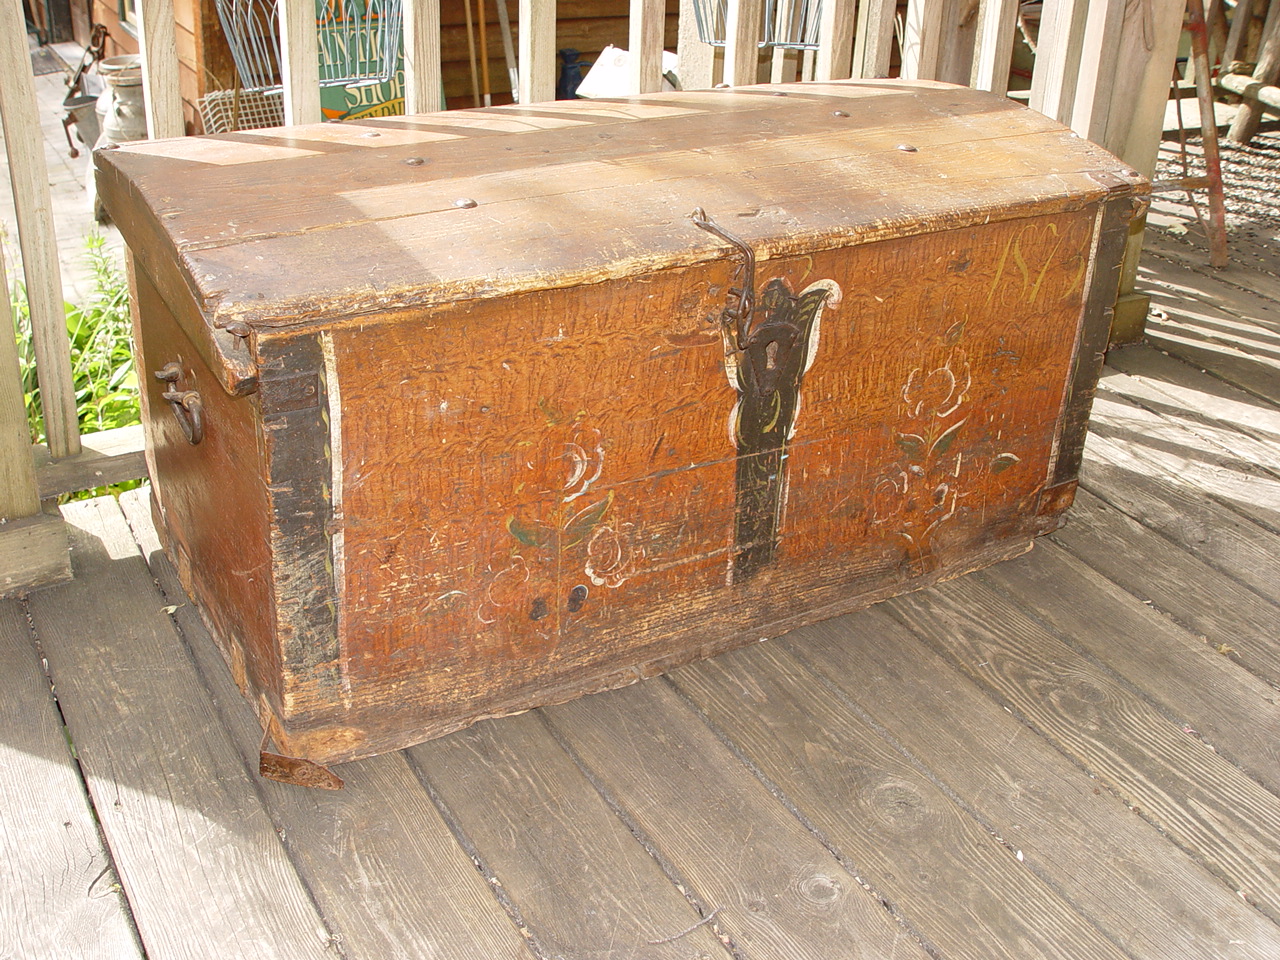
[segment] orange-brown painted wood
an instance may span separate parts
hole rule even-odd
[[[621,684],[1018,554],[1057,523],[1071,501],[1128,223],[1145,187],[1135,173],[1045,119],[999,98],[946,85],[879,81],[659,95],[608,103],[567,103],[131,146],[99,156],[101,191],[139,260],[140,347],[147,369],[178,361],[206,400],[207,438],[191,445],[167,400],[148,398],[155,496],[186,587],[203,606],[265,726],[283,752],[327,764],[398,748],[475,722]],[[232,573],[251,562],[267,575],[249,588]]]

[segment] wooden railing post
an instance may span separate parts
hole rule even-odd
[[[445,109],[442,90],[441,57],[441,25],[440,0],[403,0],[403,22],[405,89],[405,114],[416,114],[436,111]]]
[[[939,45],[941,37],[943,15],[946,0],[909,0],[904,25],[901,74],[903,78],[932,80],[936,78],[939,59]]]
[[[725,82],[733,86],[749,85],[757,81],[763,9],[763,0],[728,0],[726,19],[725,68]]]
[[[1071,128],[1083,138],[1105,145],[1115,79],[1126,72],[1118,61],[1119,50],[1126,6],[1125,0],[1094,1],[1090,6],[1085,26],[1079,73],[1070,122]]]
[[[1114,59],[1100,66],[1109,73],[1111,93],[1104,137],[1098,142],[1146,177],[1153,176],[1157,160],[1162,126],[1182,25],[1185,0],[1150,0],[1150,4],[1127,4]],[[1112,331],[1112,342],[1130,342],[1141,337],[1150,298],[1135,291],[1146,217],[1138,217],[1131,223]]]
[[[0,281],[5,291],[0,309],[0,525],[0,596],[12,596],[42,586],[70,579],[71,569],[65,524],[59,514],[43,514],[39,497],[15,340],[12,335],[13,321],[8,294],[8,274],[0,247]],[[7,81],[11,76],[0,68],[0,76]],[[7,149],[13,150],[13,141],[6,136]],[[24,40],[25,31],[14,35]]]
[[[145,105],[148,136],[153,139],[185,136],[185,124],[179,82],[179,62],[176,45],[176,33],[173,0],[140,0],[140,34],[139,43],[145,91]]]
[[[679,60],[679,78],[683,89],[689,90],[711,88],[715,82],[714,76],[716,55],[716,48],[702,41],[699,34],[694,9],[694,0],[680,0],[678,28],[678,39],[677,52]]]
[[[280,0],[280,31],[284,112],[285,124],[290,125],[320,122],[323,118],[321,110],[319,79],[319,54],[314,0]]]
[[[519,21],[518,25],[519,51],[518,55],[519,101],[522,105],[555,100],[556,52],[555,40],[556,22],[556,0],[519,0]]]
[[[847,79],[853,74],[853,40],[855,21],[855,0],[824,0],[821,9],[821,18],[819,34],[820,42],[815,69],[815,79],[820,81]]]
[[[1007,92],[1016,27],[1018,0],[981,0],[973,65],[969,84],[975,88],[1003,95]]]
[[[633,92],[640,94],[660,91],[662,87],[662,61],[665,18],[665,0],[630,0],[629,42],[631,85]]]
[[[857,13],[857,26],[852,71],[854,77],[870,79],[888,77],[893,46],[896,0],[860,0]]]
[[[78,454],[80,447],[61,275],[53,224],[47,163],[44,153],[21,0],[0,0],[0,123],[3,127],[12,185],[47,437],[55,458]],[[11,327],[1,332],[10,337]]]
[[[1091,4],[1086,0],[1046,0],[1043,6],[1041,29],[1031,87],[1029,104],[1032,108],[1064,123],[1071,123],[1084,42],[1086,19]]]

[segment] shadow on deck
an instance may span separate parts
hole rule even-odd
[[[257,779],[258,727],[157,545],[143,494],[88,501],[66,509],[76,529],[75,582],[0,605],[4,758],[0,955],[30,957],[608,958],[975,958],[1273,958],[1280,956],[1280,329],[1280,282],[1250,246],[1224,275],[1201,269],[1195,248],[1158,241],[1145,278],[1157,304],[1149,345],[1114,351],[1099,394],[1081,492],[1067,526],[1019,560],[610,693],[493,722],[409,750],[347,765],[342,793],[303,790]]]

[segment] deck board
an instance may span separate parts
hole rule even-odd
[[[1109,791],[955,671],[888,613],[874,608],[844,622],[829,622],[795,632],[780,644],[812,668],[942,784],[1021,859],[1135,957],[1273,957],[1280,952],[1280,930],[1246,905],[1191,856],[1171,845]]]
[[[774,644],[763,644],[674,672],[671,680],[805,820],[930,948],[943,956],[979,960],[1124,956],[1099,930],[1022,863],[944,789]]]
[[[634,831],[642,831],[649,844],[719,924],[734,945],[749,956],[785,956],[794,960],[872,960],[892,956],[908,960],[925,960],[927,954],[839,862],[700,721],[667,684],[648,681],[606,697],[591,697],[543,711],[556,733],[591,774],[593,781]]]
[[[92,960],[125,960],[142,957],[110,861],[100,837],[50,687],[31,639],[24,611],[16,601],[0,601],[0,730],[5,731],[0,746],[0,891],[0,956],[30,958],[74,956]]]
[[[703,916],[611,810],[534,712],[492,723],[483,723],[454,735],[410,748],[407,753],[444,803],[449,817],[477,852],[484,872],[514,905],[535,949],[542,955],[601,960],[687,960],[691,955],[728,960],[731,954],[719,938],[712,913]]]
[[[28,604],[102,826],[149,959],[206,957],[329,958],[333,932],[321,919],[261,803],[257,788],[219,719],[164,609],[164,603],[113,498],[105,497],[64,507],[72,540],[75,581],[33,594]]]
[[[943,584],[925,596],[910,595],[887,602],[884,606],[935,649],[1117,794],[1186,850],[1191,850],[1273,920],[1280,919],[1280,850],[1274,842],[1280,827],[1280,800],[1190,732],[1171,721],[1141,696],[1117,681],[1106,667],[1094,663],[975,577]],[[1075,596],[1074,602],[1090,606],[1094,598]]]
[[[1280,687],[1280,608],[1086,491],[1080,491],[1067,524],[1050,537],[1097,572],[1182,625],[1222,655],[1230,657],[1273,686]]]
[[[1079,495],[1066,525],[1021,559],[612,693],[492,722],[409,750],[339,767],[348,787],[339,793],[305,791],[256,778],[257,723],[158,546],[144,491],[70,506],[77,580],[0,606],[0,956],[45,957],[339,958],[772,960],[779,958],[1262,960],[1280,955],[1280,452],[1280,267],[1275,224],[1233,221],[1233,267],[1213,272],[1194,224],[1181,237],[1157,231],[1188,219],[1185,207],[1160,201],[1142,277],[1156,304],[1149,344],[1112,352],[1098,402]],[[59,701],[51,700],[40,657],[46,656]],[[79,760],[63,745],[64,716]]]
[[[974,579],[1006,593],[1015,606],[1031,614],[1081,652],[1157,706],[1170,719],[1194,731],[1271,791],[1280,793],[1280,713],[1275,688],[1245,670],[1099,574],[1056,544],[1046,542],[1038,547],[1039,557],[1025,557],[976,574]],[[1105,605],[1106,618],[1096,616],[1097,604]]]

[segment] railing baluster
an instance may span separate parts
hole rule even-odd
[[[679,77],[682,88],[688,90],[709,88],[713,86],[716,55],[716,48],[701,41],[694,11],[694,0],[680,0],[679,11],[677,55],[679,59]]]
[[[855,20],[855,0],[825,0],[821,9],[820,40],[814,77],[819,81],[847,79],[851,76],[853,65],[853,39]]]
[[[15,340],[7,333],[13,330],[13,319],[8,295],[9,278],[2,246],[0,248],[0,279],[5,291],[0,308],[0,328],[5,332],[0,337],[0,519],[6,521],[36,515],[41,509],[37,486],[31,440],[25,408],[20,366]]]
[[[725,72],[725,81],[733,86],[747,85],[757,82],[762,16],[763,0],[728,0],[726,19]]]
[[[631,83],[633,91],[640,94],[660,91],[662,87],[662,60],[665,18],[665,0],[631,0],[630,7],[629,40]]]
[[[904,79],[936,79],[939,57],[939,45],[945,0],[909,0],[904,25],[901,74]]]
[[[860,0],[858,6],[856,39],[851,75],[861,78],[880,78],[888,76],[893,46],[896,0]]]
[[[556,68],[556,0],[520,0],[518,29],[519,41],[519,101],[522,105],[554,100]]]
[[[185,136],[185,122],[179,83],[179,62],[176,45],[176,31],[173,0],[142,0],[140,7],[140,33],[139,44],[145,89],[145,105],[148,136],[153,139]]]
[[[1007,92],[1016,28],[1018,0],[981,0],[973,66],[969,83],[972,87],[1003,95]]]
[[[53,224],[47,164],[43,146],[21,2],[17,0],[0,0],[0,122],[3,126],[18,227],[49,449],[56,458],[75,455],[80,448],[61,275]]]
[[[1124,22],[1125,0],[1094,1],[1090,6],[1085,28],[1082,54],[1070,125],[1081,136],[1098,143],[1105,143],[1114,80],[1118,69],[1117,59]]]
[[[322,118],[319,83],[319,55],[314,0],[280,0],[280,30],[284,111],[285,123],[289,125],[320,122]]]
[[[1040,37],[1032,80],[1029,104],[1032,108],[1064,123],[1070,123],[1076,92],[1084,41],[1086,18],[1090,4],[1087,0],[1046,0],[1043,6]]]
[[[445,109],[442,88],[441,61],[441,27],[440,0],[403,0],[404,31],[405,114],[417,114]]]

